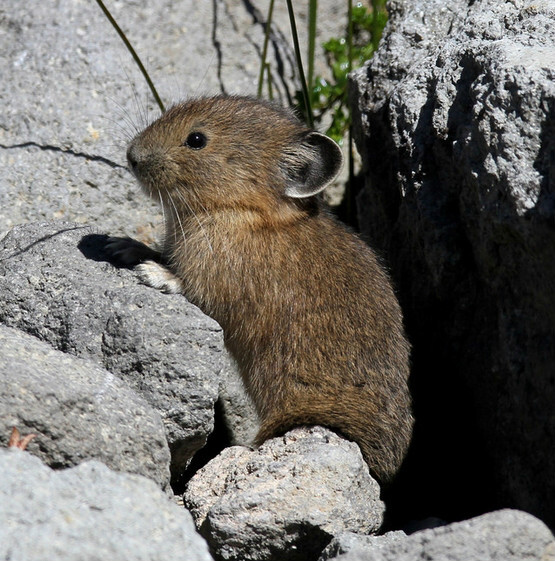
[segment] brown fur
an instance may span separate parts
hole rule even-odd
[[[247,390],[252,397],[262,420],[257,443],[299,425],[323,425],[334,429],[358,443],[373,474],[387,483],[398,470],[409,444],[413,423],[407,382],[409,374],[409,346],[403,332],[401,312],[389,280],[372,250],[319,207],[314,197],[293,198],[284,194],[290,177],[304,177],[304,159],[313,157],[311,145],[300,145],[308,132],[290,113],[250,98],[217,97],[190,101],[172,108],[144,131],[129,145],[129,163],[146,191],[157,201],[161,196],[167,218],[163,256],[171,271],[179,278],[183,294],[222,325],[226,345],[238,363]],[[201,131],[208,139],[205,147],[195,150],[183,145],[190,132]],[[337,172],[325,168],[326,182]],[[330,158],[339,157],[332,149]]]

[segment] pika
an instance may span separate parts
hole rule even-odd
[[[128,165],[145,192],[162,205],[165,217],[165,235],[160,253],[135,242],[127,247],[112,243],[112,251],[129,262],[144,261],[138,268],[148,283],[171,292],[179,292],[222,325],[225,344],[237,363],[246,389],[253,400],[262,421],[256,444],[301,425],[323,425],[358,443],[371,472],[383,484],[389,483],[401,465],[411,438],[413,423],[408,385],[410,348],[403,330],[402,314],[388,275],[373,250],[325,211],[317,196],[336,176],[342,164],[341,150],[331,139],[302,125],[292,113],[271,103],[245,97],[221,96],[189,100],[170,109],[133,139],[127,150]]]

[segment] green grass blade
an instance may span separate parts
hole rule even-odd
[[[311,91],[314,85],[313,81],[314,77],[314,65],[315,51],[316,29],[318,0],[309,0],[308,41],[308,78],[307,83],[309,91]]]
[[[348,60],[348,73],[352,72],[353,62],[353,26],[354,28],[352,13],[352,0],[347,0],[348,13],[347,18],[348,22],[347,31],[347,38]]]

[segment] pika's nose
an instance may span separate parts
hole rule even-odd
[[[134,173],[136,170],[138,160],[138,156],[137,152],[136,145],[132,143],[128,148],[127,153],[127,159],[130,170]]]

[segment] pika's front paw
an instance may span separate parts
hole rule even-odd
[[[131,267],[147,260],[160,260],[160,253],[138,241],[128,237],[109,237],[105,246],[106,251],[120,264],[127,267]]]
[[[157,262],[150,260],[136,266],[134,270],[136,271],[140,280],[147,285],[160,290],[165,293],[175,294],[182,293],[181,282],[177,276],[164,266]]]

